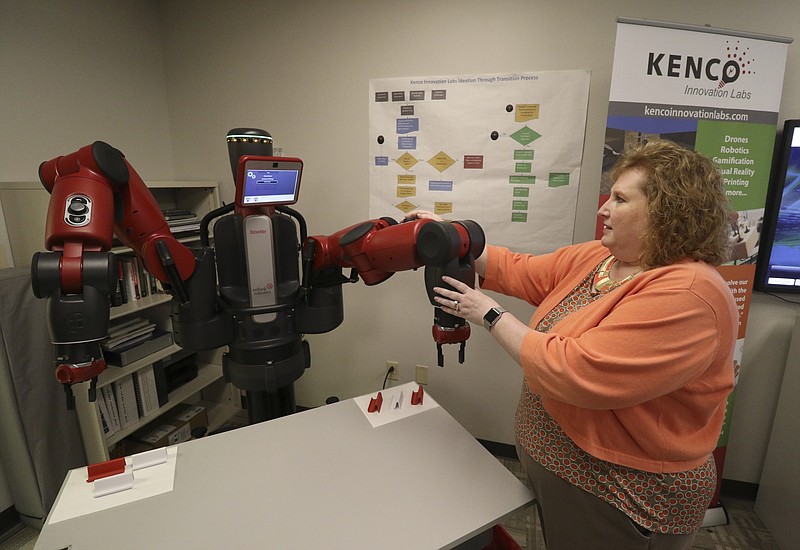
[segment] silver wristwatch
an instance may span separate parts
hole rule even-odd
[[[497,323],[506,310],[498,307],[490,309],[483,318],[483,324],[486,329],[490,331],[493,326]]]

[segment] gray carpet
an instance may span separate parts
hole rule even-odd
[[[692,550],[781,550],[754,511],[752,501],[724,498],[722,500],[730,522],[726,525],[701,529],[694,541]],[[531,508],[516,513],[503,523],[503,526],[521,547],[526,550],[545,550],[540,528]],[[525,476],[518,461],[504,458],[497,458],[525,484]]]
[[[0,550],[31,550],[33,549],[39,533],[36,529],[20,524],[0,536]]]

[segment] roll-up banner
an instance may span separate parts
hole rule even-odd
[[[755,269],[755,264],[773,154],[789,38],[707,27],[645,20],[619,18],[611,82],[599,205],[607,200],[611,185],[608,175],[617,158],[627,148],[654,138],[668,139],[704,154],[714,160],[722,173],[733,212],[729,223],[733,252],[731,260],[719,268],[735,299],[740,312],[740,327],[735,353],[737,383]],[[725,423],[714,454],[721,482],[735,391],[728,398]],[[727,517],[719,499],[719,481],[703,526],[727,524]],[[598,220],[597,237],[602,236],[602,225]]]

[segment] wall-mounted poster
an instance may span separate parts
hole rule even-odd
[[[492,244],[503,245],[522,252],[545,253],[572,243],[586,122],[590,75],[586,69],[529,73],[495,74],[374,79],[370,81],[369,133],[370,187],[370,217],[390,216],[398,219],[411,210],[422,209],[436,212],[447,219],[471,219],[481,224]]]

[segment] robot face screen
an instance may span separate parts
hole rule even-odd
[[[241,207],[272,205],[283,205],[294,204],[298,199],[302,167],[302,160],[274,157],[248,158],[244,157],[240,163],[237,181],[237,202]]]

